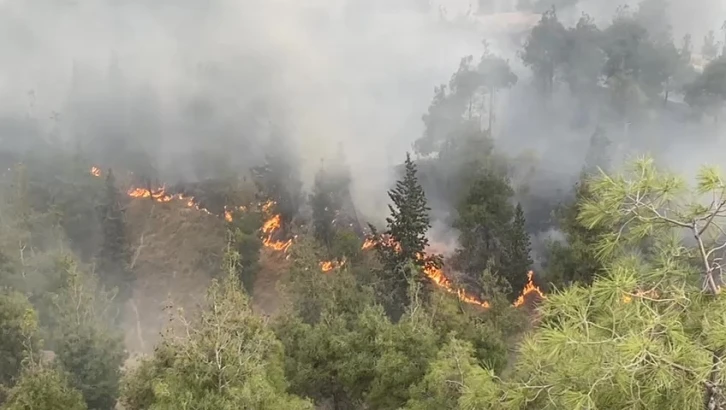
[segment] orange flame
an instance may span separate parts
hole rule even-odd
[[[319,264],[322,271],[326,273],[334,269],[339,268],[345,265],[346,261],[344,258],[342,261],[330,260],[332,261],[321,261]]]
[[[464,289],[456,289],[446,277],[441,269],[434,266],[425,266],[423,270],[424,274],[437,286],[449,293],[455,294],[463,302],[483,307],[488,309],[491,305],[486,301],[482,301],[472,295],[467,294]],[[366,250],[374,248],[377,243],[383,243],[387,246],[393,247],[397,252],[401,252],[400,244],[394,242],[392,237],[385,235],[377,239],[373,238],[367,238],[362,245],[362,249]],[[418,255],[418,259],[422,261],[427,259],[428,255],[422,253]]]
[[[423,270],[424,274],[436,285],[449,293],[456,294],[458,298],[464,302],[482,307],[486,309],[490,307],[490,302],[483,301],[473,295],[467,294],[465,290],[460,288],[456,289],[448,278],[444,274],[442,269],[431,266],[425,266]],[[528,271],[528,281],[517,300],[513,304],[514,307],[519,307],[523,305],[526,297],[531,294],[537,294],[541,299],[545,299],[546,297],[539,287],[536,286],[533,281],[534,271]],[[374,248],[377,243],[385,243],[391,247],[393,239],[385,235],[377,240],[374,238],[367,238],[362,245],[362,250],[368,250]],[[425,260],[428,256],[424,254],[418,254],[419,260]],[[396,250],[400,252],[400,245],[395,243]]]
[[[374,248],[376,244],[376,240],[372,238],[366,238],[363,244],[361,249],[365,251],[366,250],[368,250]]]
[[[516,301],[514,302],[513,306],[518,307],[524,305],[526,297],[531,294],[537,294],[541,299],[545,299],[546,297],[539,287],[536,286],[533,281],[534,272],[530,270],[527,275],[528,276],[528,280],[520,295]]]
[[[202,207],[196,202],[194,197],[186,197],[181,194],[170,194],[166,192],[166,188],[163,186],[158,188],[152,189],[133,187],[127,191],[127,195],[133,198],[150,198],[156,202],[165,203],[176,199],[185,202],[186,206],[211,215],[215,215],[207,209]],[[263,243],[265,247],[278,251],[286,251],[292,244],[292,239],[285,241],[274,240],[273,237],[276,231],[281,228],[281,215],[278,214],[273,216],[263,224],[262,231],[265,236]],[[228,222],[233,222],[233,209],[229,209],[225,207],[222,217]],[[277,202],[269,200],[261,206],[263,213],[268,213]],[[101,169],[93,165],[90,170],[91,174],[95,176],[101,176]],[[236,209],[245,212],[249,209],[245,206],[240,206]]]
[[[263,245],[268,248],[278,251],[287,251],[292,244],[292,239],[285,241],[274,240],[273,237],[276,232],[281,228],[282,224],[281,214],[277,214],[265,221],[262,227],[262,233],[266,236],[263,240]],[[268,211],[276,203],[273,201],[269,201],[262,207],[263,211]]]
[[[128,195],[133,198],[150,198],[157,202],[165,203],[177,199],[186,202],[186,206],[214,216],[214,214],[205,208],[199,206],[195,201],[194,197],[186,197],[181,194],[172,195],[165,192],[165,186],[153,190],[142,188],[132,188],[127,191]],[[262,227],[262,233],[266,236],[263,239],[263,245],[268,248],[278,251],[286,251],[292,244],[292,239],[285,241],[274,240],[273,237],[277,230],[281,229],[281,215],[278,214],[265,221]],[[222,217],[228,222],[233,222],[233,209],[225,208]],[[263,212],[268,212],[276,203],[271,200],[262,205]],[[236,208],[241,211],[247,211],[247,207],[240,206]]]
[[[142,188],[131,188],[126,193],[133,198],[150,198],[157,202],[165,203],[177,199],[186,202],[186,206],[214,216],[208,209],[200,207],[195,201],[193,197],[186,197],[181,194],[172,195],[167,193],[164,186],[153,190]],[[423,271],[433,283],[450,293],[456,294],[459,299],[467,303],[489,308],[490,304],[466,293],[464,289],[455,289],[441,269],[430,266],[426,266]],[[263,223],[262,229],[264,246],[273,250],[286,252],[292,244],[293,239],[282,241],[273,239],[274,234],[280,229],[282,220],[280,214],[275,214]],[[400,244],[393,243],[393,239],[386,235],[378,239],[367,237],[362,246],[363,251],[374,248],[377,243],[384,243],[395,248],[397,252],[401,251]],[[545,298],[544,294],[532,283],[533,273],[531,270],[528,274],[528,282],[519,298],[515,301],[514,306],[522,306],[525,296],[531,293],[536,293]],[[345,265],[346,261],[320,261],[320,267],[323,272],[327,272]],[[261,206],[263,213],[269,213],[272,208],[276,204],[274,200],[269,200]],[[225,208],[223,216],[228,223],[233,221],[233,211]],[[97,177],[101,175],[100,168],[92,166],[90,171],[92,175]],[[424,259],[429,256],[420,253],[419,259]],[[244,206],[239,206],[239,210],[244,211],[248,209]]]
[[[174,195],[166,193],[164,186],[153,190],[142,188],[132,188],[127,191],[127,195],[133,198],[150,198],[156,202],[165,203],[171,202],[173,200],[178,200],[184,202],[187,207],[192,208],[209,215],[216,215],[207,209],[200,206],[195,201],[194,197],[187,197],[181,194],[174,194]],[[232,214],[230,210],[225,209],[224,217],[228,222],[232,222]],[[241,209],[245,207],[240,207]]]
[[[442,270],[431,266],[432,267],[425,267],[424,272],[427,276],[434,283],[449,293],[456,294],[459,299],[464,302],[467,303],[480,306],[486,309],[490,307],[490,304],[486,301],[482,301],[472,295],[468,295],[464,289],[455,289],[452,285],[448,278],[445,277]]]
[[[276,205],[276,202],[272,200],[268,200],[265,204],[262,205],[262,211],[265,213],[269,213],[270,209],[275,205]]]
[[[657,297],[658,295],[655,289],[650,289],[652,290],[637,290],[635,293],[631,294],[624,294],[622,297],[622,301],[627,304],[632,302],[634,296],[640,298],[645,297]]]
[[[133,198],[150,198],[157,202],[169,202],[175,197],[172,195],[170,195],[165,192],[165,188],[161,187],[156,190],[152,190],[141,188],[132,188],[127,191],[127,194]]]
[[[275,241],[268,238],[263,239],[263,245],[268,248],[278,251],[286,252],[292,244],[292,239],[285,241]]]

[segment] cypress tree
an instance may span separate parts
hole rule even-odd
[[[602,272],[604,267],[602,260],[597,257],[596,253],[597,245],[603,235],[609,231],[605,228],[598,226],[592,228],[584,225],[578,220],[581,206],[591,200],[593,196],[587,174],[583,172],[579,180],[574,187],[574,199],[556,210],[556,215],[562,231],[565,235],[566,243],[553,242],[550,246],[550,257],[547,275],[555,285],[562,286],[576,282],[586,284],[590,284],[596,275]]]
[[[521,205],[518,203],[515,209],[514,218],[511,224],[510,234],[507,255],[507,261],[505,269],[506,277],[512,288],[512,293],[509,295],[512,300],[522,291],[527,282],[527,273],[531,268],[533,263],[530,255],[531,248],[530,239],[525,229],[525,217]]]
[[[239,256],[239,262],[235,267],[238,276],[248,295],[253,295],[255,282],[260,269],[260,250],[263,245],[262,241],[259,236],[259,231],[262,226],[262,215],[258,212],[240,212],[239,214],[235,214],[234,218],[228,227],[228,231],[230,236],[230,243]]]
[[[405,164],[405,171],[403,179],[397,181],[395,188],[387,192],[392,203],[389,207],[390,217],[386,217],[387,225],[386,236],[392,238],[391,242],[384,241],[378,247],[379,256],[383,263],[391,292],[394,314],[401,313],[403,308],[408,304],[409,277],[413,276],[418,282],[425,282],[425,277],[421,271],[426,268],[439,267],[443,264],[439,255],[424,256],[429,243],[425,233],[431,227],[428,212],[428,208],[424,191],[418,181],[416,167],[407,152]],[[414,273],[406,266],[412,266],[417,268]]]
[[[490,172],[484,172],[473,180],[464,196],[457,207],[458,215],[453,225],[460,232],[459,239],[460,248],[453,259],[456,268],[467,275],[470,283],[476,283],[482,272],[491,266],[491,270],[505,276],[507,265],[507,254],[510,241],[511,225],[514,218],[514,207],[510,204],[510,199],[514,193],[507,180],[500,175]]]

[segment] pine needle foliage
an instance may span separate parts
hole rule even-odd
[[[724,308],[726,300],[708,279],[718,280],[717,269],[723,237],[718,234],[709,236],[710,231],[722,232],[718,226],[725,198],[722,180],[713,168],[701,169],[696,188],[689,191],[681,178],[657,171],[652,160],[642,157],[624,174],[611,176],[604,173],[590,181],[593,195],[580,208],[579,220],[591,228],[608,228],[600,237],[599,256],[605,263],[605,272],[588,287],[580,285],[549,295],[539,311],[541,325],[523,341],[513,379],[499,383],[499,399],[483,408],[592,409],[718,409],[724,406],[724,381],[723,363],[726,340]],[[695,242],[687,242],[685,233],[693,235]],[[708,198],[707,205],[701,205],[704,193]]]
[[[644,157],[637,160],[626,172],[611,176],[603,173],[589,181],[592,194],[581,206],[578,220],[589,228],[601,227],[608,230],[600,236],[596,246],[598,257],[603,261],[634,252],[649,252],[652,248],[653,237],[676,236],[676,240],[689,237],[695,239],[695,246],[689,246],[681,239],[682,246],[678,248],[678,253],[691,258],[701,272],[703,287],[712,293],[717,293],[723,281],[720,262],[726,242],[723,227],[723,219],[726,215],[726,184],[716,168],[704,166],[698,173],[696,186],[690,189],[682,178],[670,173],[658,170],[652,158]]]
[[[376,248],[384,269],[384,280],[391,291],[391,304],[387,309],[393,318],[400,317],[409,302],[408,291],[409,283],[411,279],[423,284],[427,279],[423,273],[423,269],[439,268],[442,264],[442,256],[425,254],[429,244],[426,234],[431,226],[428,213],[430,209],[427,205],[425,193],[418,181],[416,166],[407,152],[404,176],[388,194],[392,204],[389,204],[390,216],[386,218],[387,228],[384,234],[391,241],[379,241]]]

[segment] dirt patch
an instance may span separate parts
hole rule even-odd
[[[279,310],[281,306],[280,301],[281,296],[278,288],[278,284],[285,276],[289,270],[289,261],[285,258],[285,254],[281,252],[267,249],[263,249],[261,253],[260,263],[261,269],[257,276],[254,286],[253,296],[252,301],[255,312],[273,317]]]
[[[176,200],[166,203],[154,202],[148,199],[137,199],[130,202],[126,213],[132,250],[132,268],[137,278],[131,300],[127,303],[125,317],[126,345],[129,352],[150,353],[158,340],[160,332],[169,321],[168,308],[180,308],[191,313],[203,302],[209,281],[219,273],[226,242],[225,222],[217,217],[188,207],[185,202]]]

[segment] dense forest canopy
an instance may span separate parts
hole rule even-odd
[[[9,97],[0,109],[0,410],[431,409],[726,409],[726,328],[723,261],[726,244],[726,184],[720,171],[726,87],[726,22],[726,11],[712,4],[690,4],[702,27],[681,16],[685,1],[645,0],[615,6],[592,0],[482,1],[457,5],[414,0],[299,3],[215,0],[204,2],[6,2],[0,5],[0,30],[17,36],[0,62],[0,85]],[[70,55],[70,71],[49,67]],[[108,23],[94,38],[84,31]]]

